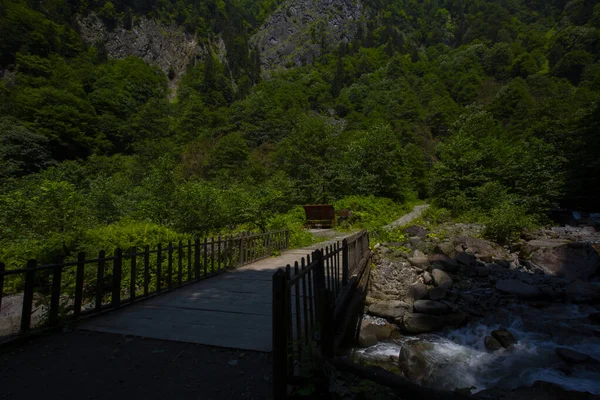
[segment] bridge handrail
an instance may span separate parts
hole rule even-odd
[[[344,240],[315,251],[295,263],[293,267],[288,264],[284,269],[280,268],[273,276],[273,310],[272,314],[273,352],[273,398],[286,398],[288,389],[288,383],[301,380],[305,373],[302,367],[314,360],[315,352],[326,357],[332,357],[341,345],[364,298],[369,276],[371,254],[369,248],[369,234],[364,230]],[[355,296],[356,291],[361,295]]]
[[[118,247],[111,256],[102,249],[96,257],[88,259],[85,252],[78,253],[76,261],[39,265],[36,260],[29,260],[26,268],[7,270],[6,265],[0,262],[0,311],[3,301],[10,298],[20,309],[19,327],[7,332],[5,327],[0,327],[0,342],[31,331],[59,326],[64,323],[133,303],[218,274],[270,256],[274,252],[289,248],[289,230],[282,230],[258,234],[205,238],[176,243],[170,242],[165,246],[159,244],[152,250],[147,244],[141,252],[134,247],[125,252]],[[34,301],[42,306],[34,310]],[[6,286],[13,290],[5,291]],[[65,282],[68,277],[72,282]]]

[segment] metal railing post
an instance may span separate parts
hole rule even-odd
[[[288,361],[287,359],[288,355],[287,335],[286,328],[288,325],[287,319],[292,315],[286,315],[287,309],[287,281],[285,272],[280,268],[273,276],[272,309],[272,354],[273,376],[273,399],[283,399],[287,397]]]

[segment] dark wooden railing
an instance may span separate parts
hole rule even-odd
[[[369,248],[369,237],[367,231],[363,231],[339,243],[315,251],[292,266],[288,265],[284,269],[280,269],[273,275],[273,312],[272,316],[273,376],[273,397],[277,399],[286,397],[288,392],[288,384],[300,381],[310,374],[310,370],[319,357],[333,357],[342,344],[353,323],[359,321],[357,317],[366,292],[371,254]]]
[[[287,249],[289,245],[289,231],[279,231],[260,234],[198,239],[158,246],[152,250],[148,245],[142,249],[132,248],[125,251],[119,248],[109,257],[101,250],[96,258],[88,259],[86,253],[79,253],[76,261],[39,266],[36,260],[30,260],[24,269],[6,270],[5,265],[0,262],[0,312],[4,311],[0,326],[0,337],[27,332],[34,328],[51,327],[89,315],[116,308],[213,276],[229,269],[234,268],[268,257],[275,251]],[[20,320],[17,324],[11,319],[16,319],[15,311],[2,310],[2,301],[20,304]]]

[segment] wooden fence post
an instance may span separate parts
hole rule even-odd
[[[149,245],[146,245],[144,249],[144,295],[146,298],[149,294],[150,270],[149,272],[150,264],[150,249]]]
[[[112,291],[112,301],[111,303],[113,308],[118,308],[120,305],[121,290],[122,268],[122,249],[116,248],[114,256],[113,268]]]
[[[129,300],[132,302],[134,301],[136,296],[137,264],[137,247],[133,246],[130,250],[131,257],[130,270],[130,296]]]
[[[2,301],[4,282],[5,278],[3,273],[5,272],[6,268],[5,264],[0,262],[0,312],[2,308]]]
[[[342,242],[342,285],[345,286],[348,284],[349,272],[349,255],[348,242],[346,238],[344,238]]]
[[[196,237],[194,245],[194,262],[195,276],[196,280],[200,280],[200,239]]]
[[[85,257],[85,253],[81,252],[78,255],[76,274],[75,298],[74,301],[74,318],[78,318],[80,314],[83,300],[83,289],[84,279]]]
[[[273,399],[283,399],[287,397],[288,361],[288,348],[286,327],[289,325],[287,320],[292,315],[286,315],[287,309],[287,284],[285,272],[280,268],[273,276],[272,309],[272,354],[273,376]]]
[[[285,235],[285,249],[288,249],[289,247],[290,231],[288,230],[286,230]]]
[[[157,247],[157,251],[156,270],[156,291],[159,292],[161,291],[161,278],[162,250],[162,246],[160,242]]]
[[[271,237],[272,233],[270,231],[267,235],[267,256],[271,256]]]
[[[33,302],[34,290],[34,285],[35,273],[34,269],[37,265],[37,261],[32,259],[28,261],[27,266],[27,271],[25,274],[25,281],[23,299],[21,321],[21,331],[24,332],[28,331],[30,329],[31,321],[31,315]]]
[[[62,281],[62,265],[59,265],[53,268],[53,273],[51,291],[51,297],[49,313],[49,322],[50,326],[55,326],[58,322],[58,317],[60,305],[61,279]],[[96,309],[98,306],[96,303]]]
[[[321,335],[321,352],[324,357],[332,357],[334,354],[334,343],[335,339],[334,334],[334,325],[332,309],[329,303],[328,292],[326,288],[323,252],[320,250],[315,250],[313,258],[313,262],[315,259],[318,263],[315,269],[315,286],[317,309]]]
[[[104,285],[105,263],[105,250],[100,250],[98,257],[98,266],[96,284],[96,302],[95,307],[96,311],[100,311],[102,306],[102,302],[104,297]]]
[[[244,245],[244,241],[243,237],[240,237],[239,242],[239,266],[242,266],[244,263],[244,254],[243,249]]]

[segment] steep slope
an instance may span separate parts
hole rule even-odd
[[[299,66],[309,64],[316,58],[328,50],[342,42],[350,42],[355,36],[359,30],[364,13],[362,3],[358,0],[288,0],[274,13],[267,20],[250,41],[257,45],[261,54],[261,64],[264,69],[271,69],[282,66],[286,67]]]

